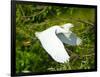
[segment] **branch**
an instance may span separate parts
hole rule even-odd
[[[56,15],[52,12],[50,13],[56,18],[62,20],[68,20],[66,19],[74,20],[78,22],[79,22],[87,24],[94,26],[94,24],[88,21],[80,19],[81,18],[77,18],[69,17],[65,19],[60,19],[59,17],[55,16]]]
[[[83,20],[79,18],[75,18],[69,17],[69,19],[77,21],[83,23],[88,24],[94,26],[94,24],[88,21]]]
[[[81,57],[80,55],[75,53],[76,52],[73,52],[70,50],[66,48],[67,52],[71,55],[71,60],[72,58],[74,62],[75,61],[78,59],[85,58],[83,57],[88,57],[95,56],[95,54],[94,53],[85,55],[83,54]]]
[[[21,5],[19,5],[19,7],[22,13],[22,16],[25,16],[25,14]]]
[[[29,18],[37,16],[44,12],[47,8],[47,6],[45,6],[43,10],[38,13],[36,13],[30,16],[22,16],[22,18]]]
[[[60,20],[68,20],[66,19],[72,20],[83,23],[88,24],[94,26],[94,24],[88,21],[80,19],[81,18],[77,18],[69,17],[70,18],[62,19]],[[57,16],[56,18],[58,18]]]

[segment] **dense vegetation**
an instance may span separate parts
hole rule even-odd
[[[23,4],[17,4],[16,7],[16,72],[18,73],[26,71],[35,72],[42,72],[57,71],[70,70],[89,69],[93,69],[95,66],[95,59],[94,61],[95,56],[94,52],[95,46],[95,32],[94,34],[95,29],[94,26],[95,28],[94,22],[95,24],[95,9],[91,8],[84,8],[72,7],[68,7],[67,5],[62,7],[56,6],[50,6],[35,4],[29,4],[31,5]],[[64,45],[66,49],[71,57],[70,61],[69,63],[61,64],[54,61],[45,51],[42,47],[40,42],[36,37],[34,33],[37,31],[42,31],[46,29],[51,26],[64,24],[66,23],[70,23],[74,24],[74,27],[72,29],[73,33],[74,31],[76,35],[82,39],[82,44],[79,46],[74,46]]]

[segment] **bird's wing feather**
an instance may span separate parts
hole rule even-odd
[[[42,46],[51,57],[56,61],[60,63],[63,63],[69,61],[69,56],[65,49],[63,44],[61,40],[58,38],[54,32],[53,33],[48,30],[47,33],[45,30],[45,32],[40,34],[39,39],[42,45]]]
[[[44,38],[45,36],[44,37],[40,39],[41,43],[43,47],[50,56],[56,61],[60,63],[63,63],[69,61],[69,56],[64,47],[63,44],[59,39],[59,37],[58,39],[55,35],[54,37],[52,36],[51,35],[48,40],[48,37]]]
[[[63,43],[71,45],[80,45],[81,43],[81,39],[74,34],[75,33],[70,32],[68,33],[61,33],[57,34],[58,37]]]

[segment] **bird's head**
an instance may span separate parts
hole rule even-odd
[[[69,29],[75,26],[74,25],[70,23],[68,23],[61,26],[61,28],[65,29],[67,31],[71,30]]]
[[[38,37],[39,37],[40,32],[35,32],[35,36]]]

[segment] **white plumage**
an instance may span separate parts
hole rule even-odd
[[[53,26],[41,32],[36,32],[35,34],[36,36],[40,41],[43,47],[50,56],[56,61],[60,63],[63,63],[68,62],[70,57],[69,56],[67,52],[64,47],[63,43],[69,44],[72,45],[79,45],[81,43],[81,39],[77,37],[76,36],[75,34],[70,31],[70,28],[74,26],[73,25],[69,23],[67,24],[66,24],[60,27],[61,26]]]

